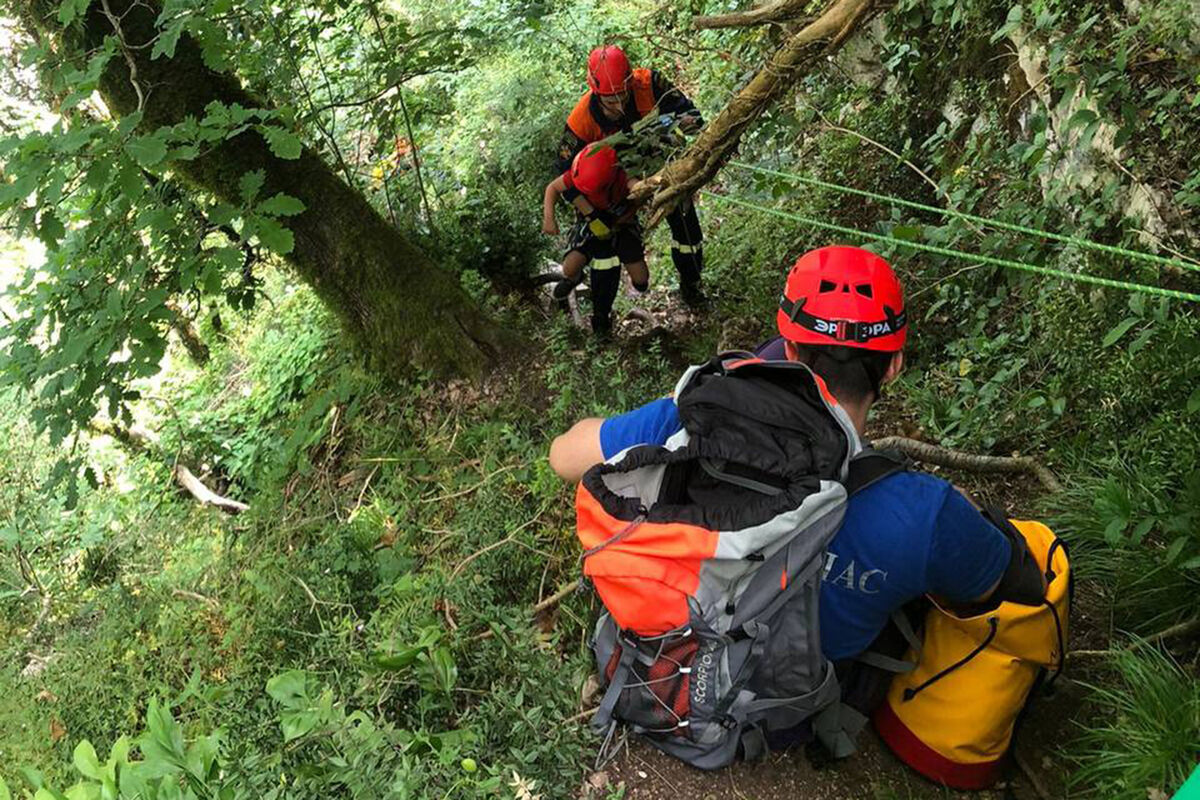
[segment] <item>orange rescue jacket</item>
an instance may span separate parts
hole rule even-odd
[[[591,103],[593,92],[589,90],[580,99],[567,118],[567,126],[582,142],[589,143],[601,140],[607,135],[603,127],[594,117],[591,111]],[[632,70],[632,90],[636,109],[640,117],[644,117],[657,105],[653,95],[651,70],[644,68]]]

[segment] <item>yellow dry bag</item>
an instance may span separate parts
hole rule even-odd
[[[893,678],[886,702],[874,713],[874,725],[883,739],[899,758],[928,778],[953,788],[972,789],[986,788],[997,780],[1012,738],[1016,721],[1033,687],[1046,670],[1060,671],[1064,654],[1070,598],[1070,569],[1064,545],[1045,525],[1037,522],[1012,520],[1046,579],[1045,599],[1041,607],[1003,602],[988,612],[962,618],[935,605],[927,614],[920,656],[910,651],[906,659],[919,662],[915,670]]]

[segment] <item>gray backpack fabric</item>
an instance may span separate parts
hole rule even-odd
[[[827,544],[840,527],[846,507],[849,463],[862,448],[851,421],[805,365],[727,355],[688,370],[677,385],[675,396],[683,429],[661,446],[634,447],[589,470],[580,485],[578,534],[585,547],[583,566],[607,609],[596,625],[592,647],[607,688],[592,722],[597,730],[610,732],[621,722],[662,750],[700,768],[715,769],[764,752],[768,733],[791,729],[811,718],[816,735],[836,757],[853,749],[839,718],[839,688],[833,667],[820,651],[818,598]]]

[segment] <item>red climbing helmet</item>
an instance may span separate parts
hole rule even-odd
[[[875,253],[857,247],[831,246],[810,251],[799,258],[789,273],[777,316],[778,331],[786,339],[799,344],[848,346],[883,352],[894,352],[903,349],[907,333],[903,289],[891,266]]]
[[[611,201],[615,195],[623,186],[625,175],[618,162],[617,153],[613,147],[597,143],[587,146],[575,156],[571,169],[571,177],[575,188],[590,198],[602,194]]]
[[[593,49],[589,55],[587,81],[591,90],[598,95],[615,95],[626,91],[631,75],[631,68],[628,58],[620,47],[613,45],[607,45]]]

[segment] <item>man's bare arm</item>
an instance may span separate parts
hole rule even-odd
[[[584,473],[591,467],[604,460],[600,439],[600,428],[604,420],[600,418],[586,418],[576,423],[573,427],[553,440],[550,448],[549,459],[552,469],[563,479],[573,483],[579,481]]]

